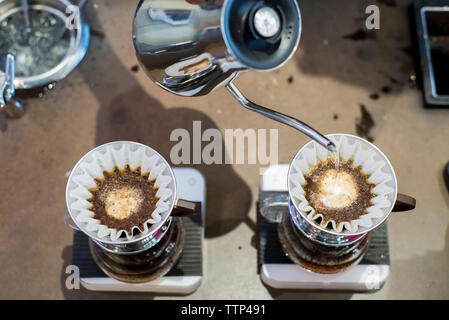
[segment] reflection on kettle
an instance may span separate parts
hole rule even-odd
[[[149,8],[148,13],[150,18],[155,21],[162,21],[169,24],[173,26],[178,25],[185,25],[189,23],[192,15],[192,10],[184,10],[180,9],[176,10],[167,10],[159,8]]]
[[[154,82],[170,92],[184,96],[200,96],[205,95],[218,88],[225,85],[242,106],[261,115],[290,126],[307,135],[329,150],[334,150],[335,146],[330,140],[306,124],[296,119],[259,105],[246,98],[231,81],[245,70],[268,71],[279,68],[292,57],[299,43],[301,32],[301,16],[296,0],[273,0],[268,3],[260,0],[239,1],[235,0],[141,0],[135,14],[133,30],[133,38],[136,54],[143,68]]]

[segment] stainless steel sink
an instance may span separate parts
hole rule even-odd
[[[418,42],[420,57],[420,66],[422,71],[422,75],[425,104],[429,107],[449,107],[449,6],[443,4],[448,3],[443,1],[437,2],[419,2],[415,3]]]

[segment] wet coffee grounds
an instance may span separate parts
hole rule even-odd
[[[371,190],[376,186],[368,181],[368,176],[362,172],[361,166],[354,167],[353,160],[351,159],[347,161],[340,160],[339,168],[337,170],[334,160],[330,159],[320,163],[305,176],[306,183],[302,185],[305,192],[305,197],[312,208],[314,208],[317,214],[319,213],[323,215],[323,224],[327,226],[330,221],[335,221],[337,225],[342,222],[350,222],[357,219],[361,216],[367,213],[367,208],[373,205],[371,201],[374,195]],[[353,182],[351,186],[352,190],[347,190],[346,194],[351,194],[355,195],[347,205],[343,207],[330,207],[322,201],[323,197],[322,193],[323,189],[322,182],[324,176],[332,170],[337,172],[344,172],[352,177]]]
[[[134,225],[143,230],[144,224],[151,216],[156,207],[156,204],[159,199],[156,195],[158,188],[154,187],[155,180],[148,181],[149,174],[141,174],[141,168],[132,171],[128,165],[123,170],[119,170],[116,166],[112,172],[103,171],[103,179],[95,179],[96,187],[89,190],[93,196],[88,200],[92,205],[89,209],[94,212],[94,219],[98,219],[102,225],[118,230],[125,230],[130,234]]]

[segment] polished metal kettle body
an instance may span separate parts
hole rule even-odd
[[[298,3],[294,0],[141,0],[137,8],[133,24],[133,40],[137,57],[143,68],[152,80],[161,87],[175,94],[189,97],[205,95],[224,84],[242,106],[252,111],[298,129],[330,150],[335,148],[332,142],[312,128],[299,120],[253,103],[242,94],[231,81],[242,72],[247,70],[258,71],[269,71],[280,67],[292,57],[298,46],[301,34],[301,17]]]

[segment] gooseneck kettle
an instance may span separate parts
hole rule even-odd
[[[133,40],[137,57],[144,70],[157,85],[175,94],[188,97],[205,95],[219,87],[225,86],[243,107],[276,121],[286,124],[304,133],[329,150],[334,151],[336,146],[327,138],[303,122],[294,118],[259,105],[249,100],[238,90],[233,81],[239,74],[247,70],[258,71],[269,71],[280,67],[293,56],[299,43],[301,32],[301,17],[298,3],[294,0],[141,0],[136,11],[133,24]]]

